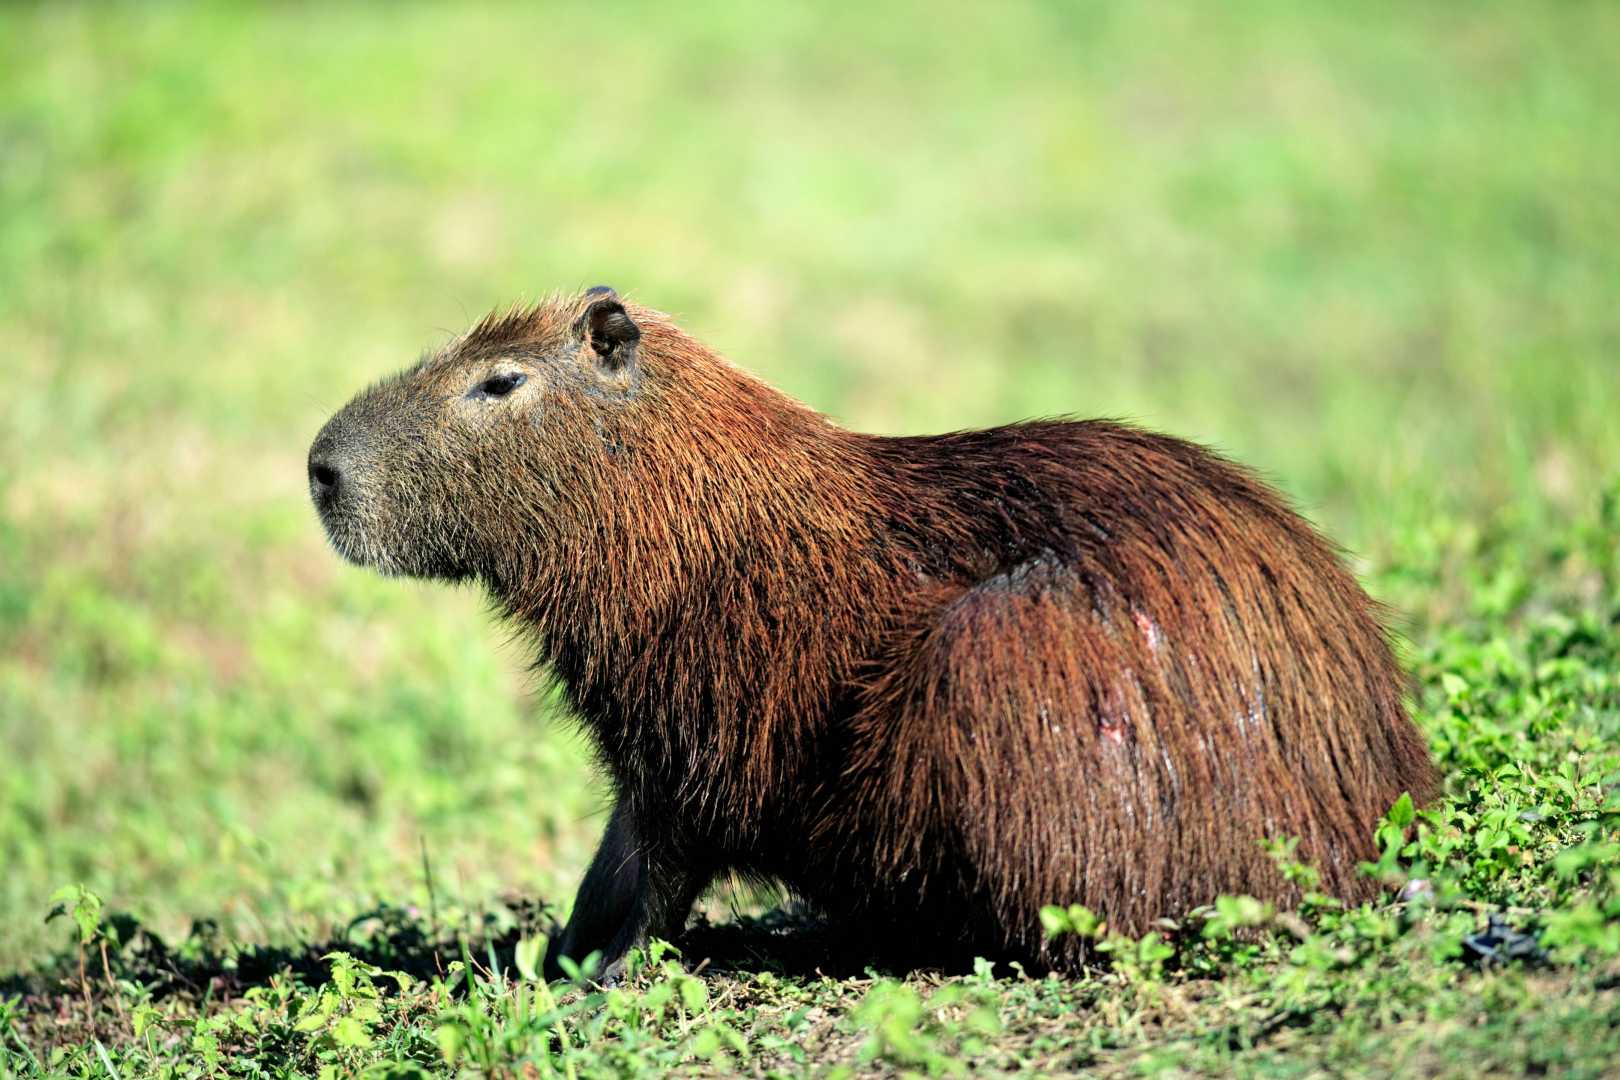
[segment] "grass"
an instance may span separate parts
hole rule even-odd
[[[572,1074],[1096,1071],[1265,1075],[1607,1073],[1620,1055],[1620,550],[1620,281],[1616,10],[1603,4],[1438,5],[1247,3],[851,7],[634,5],[318,7],[8,5],[0,9],[0,905],[0,1075]],[[526,976],[549,917],[534,901],[567,902],[599,829],[602,793],[549,691],[469,593],[372,579],[326,552],[303,491],[303,452],[321,421],[354,391],[497,303],[601,280],[679,315],[687,327],[812,405],[872,431],[939,430],[1062,412],[1125,416],[1218,445],[1267,473],[1352,551],[1370,591],[1399,611],[1421,722],[1448,777],[1442,803],[1386,830],[1381,874],[1430,882],[1409,902],[1345,912],[1324,900],[1280,915],[1232,900],[1146,942],[1112,942],[1113,967],[1067,984],[1006,973],[816,974],[818,930],[719,895],[701,926],[613,992],[563,992]],[[1497,964],[1478,955],[1493,913],[1525,955]]]

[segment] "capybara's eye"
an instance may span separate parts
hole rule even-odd
[[[521,373],[507,373],[492,376],[481,383],[476,389],[475,393],[481,396],[496,397],[504,397],[526,381],[527,376]]]

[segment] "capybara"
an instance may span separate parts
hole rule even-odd
[[[724,360],[659,314],[601,287],[490,317],[400,375],[364,391],[324,426],[307,459],[312,495],[331,542],[346,559],[391,574],[480,583],[554,673],[595,748],[616,800],[601,844],[546,965],[600,951],[607,978],[638,943],[679,933],[697,896],[722,874],[778,884],[829,919],[923,960],[979,955],[1072,972],[1087,960],[1082,942],[1043,940],[1039,908],[1078,901],[1132,935],[1229,892],[1287,902],[1295,896],[1261,842],[1294,835],[1328,891],[1359,901],[1379,888],[1356,864],[1374,855],[1375,824],[1404,791],[1422,803],[1438,785],[1424,741],[1403,707],[1404,683],[1377,611],[1329,543],[1256,477],[1198,445],[1113,422],[1045,420],[936,436],[879,437],[847,431]]]

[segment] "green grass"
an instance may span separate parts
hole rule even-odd
[[[517,6],[0,6],[0,1067],[0,1076],[474,1072],[533,1076],[744,1068],[757,1073],[1035,1071],[1457,1075],[1612,1072],[1620,1042],[1620,244],[1619,8],[1596,4],[1279,3],[818,6]],[[1433,899],[1363,911],[1223,912],[1187,920],[1168,949],[1117,942],[1115,967],[1073,984],[1002,976],[817,977],[759,926],[742,927],[744,965],[702,933],[609,994],[548,991],[521,971],[547,920],[518,897],[566,902],[596,839],[603,794],[544,683],[471,593],[375,579],[330,555],[304,497],[303,452],[325,416],[355,391],[498,303],[603,281],[678,315],[689,329],[814,406],[871,431],[933,431],[1056,413],[1124,416],[1212,443],[1262,469],[1353,551],[1368,588],[1399,611],[1422,723],[1449,777],[1445,800],[1391,839],[1383,871],[1432,881]],[[1460,943],[1494,911],[1539,941],[1547,961],[1475,970]],[[107,906],[85,922],[44,921],[59,887],[82,884]],[[725,894],[707,905],[719,923],[747,900]]]

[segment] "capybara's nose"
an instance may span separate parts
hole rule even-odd
[[[312,455],[307,466],[312,490],[317,500],[328,501],[336,495],[341,483],[341,472],[336,466]]]

